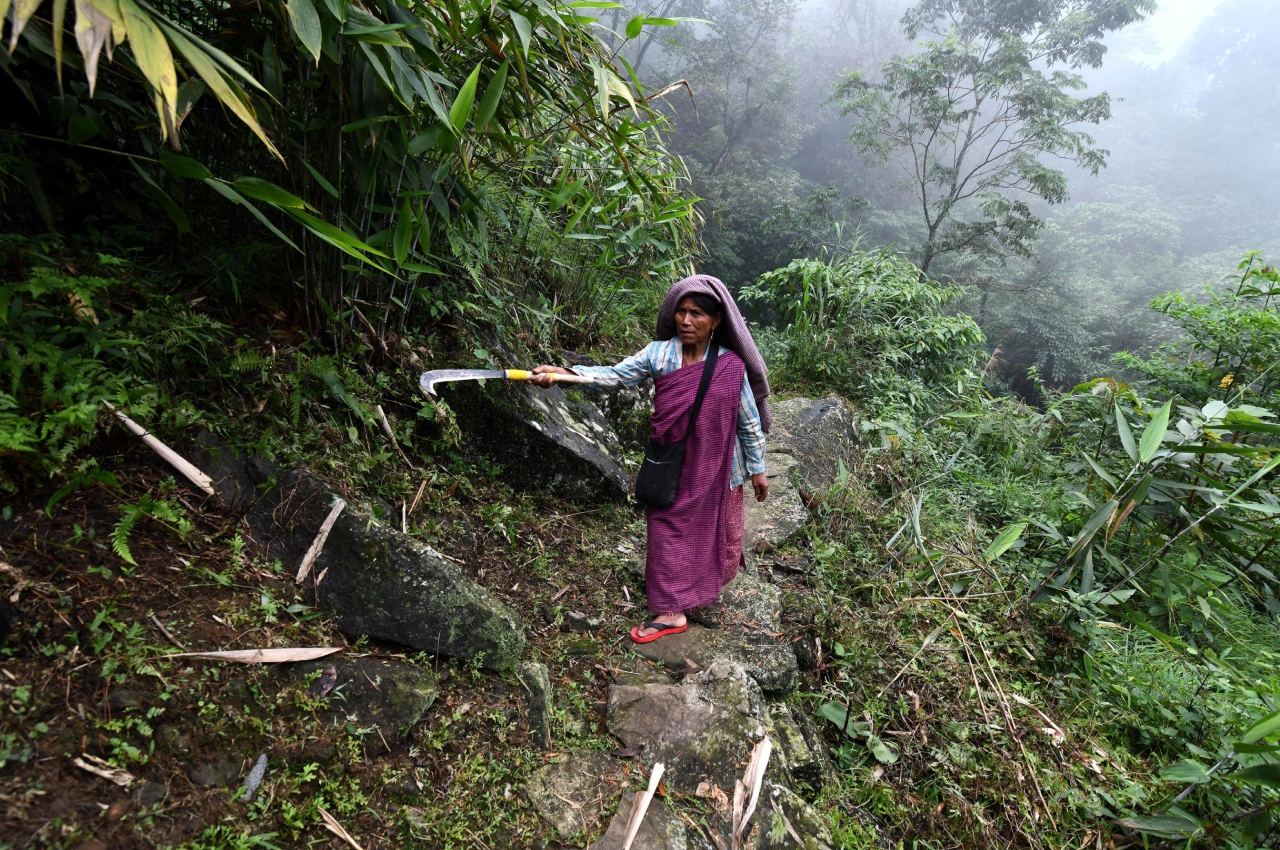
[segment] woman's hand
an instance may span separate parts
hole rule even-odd
[[[759,473],[751,476],[751,482],[757,502],[762,502],[766,500],[769,489],[768,481],[765,473]]]
[[[554,386],[553,380],[550,376],[554,374],[574,375],[573,371],[563,368],[543,364],[532,370],[534,377],[529,382],[542,387],[550,387]]]

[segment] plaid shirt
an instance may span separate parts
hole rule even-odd
[[[667,341],[650,343],[645,349],[614,366],[590,367],[573,367],[572,371],[580,375],[594,377],[596,388],[613,389],[623,386],[635,386],[647,379],[653,379],[680,369],[682,364],[682,347],[677,337]],[[748,477],[765,471],[765,450],[766,440],[762,430],[759,412],[746,375],[744,374],[741,389],[734,452],[734,458],[730,488],[740,487]]]

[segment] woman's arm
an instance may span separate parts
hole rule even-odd
[[[749,383],[748,376],[744,375],[741,389],[738,413],[737,436],[745,455],[747,472],[750,477],[755,497],[759,503],[767,498],[769,487],[765,471],[765,454],[766,442],[758,409]]]
[[[657,368],[654,347],[662,344],[654,342],[636,354],[613,366],[587,367],[574,367],[572,370],[545,365],[539,366],[532,371],[536,377],[531,381],[540,386],[552,386],[552,379],[540,377],[549,373],[574,374],[595,378],[594,388],[610,390],[625,386],[634,386],[657,375]]]

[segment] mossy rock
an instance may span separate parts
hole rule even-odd
[[[526,641],[519,616],[472,579],[455,563],[413,537],[375,519],[371,512],[357,505],[349,505],[339,517],[307,579],[319,597],[322,606],[334,612],[338,627],[346,634],[366,635],[499,670],[511,669],[520,658]],[[303,466],[288,473],[245,517],[250,528],[268,543],[268,552],[292,570],[297,567],[337,496]]]
[[[617,437],[594,405],[584,401],[570,401],[559,388],[541,388],[521,382],[489,381],[484,387],[475,381],[441,385],[442,396],[454,412],[463,435],[464,450],[490,459],[502,466],[504,481],[517,489],[588,502],[626,500],[629,490]]]
[[[340,725],[349,722],[359,727],[375,726],[385,738],[406,737],[434,702],[438,692],[435,679],[430,670],[406,662],[390,659],[329,657],[290,665],[282,672],[291,681],[299,684],[311,679],[307,687],[308,695],[324,707],[319,712],[320,721],[327,725]],[[332,670],[332,676],[326,679],[325,672]]]

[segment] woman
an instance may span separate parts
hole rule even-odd
[[[717,602],[722,587],[735,577],[743,557],[744,483],[749,477],[757,501],[763,501],[769,493],[764,464],[765,440],[772,418],[766,399],[769,394],[765,366],[737,306],[721,280],[700,274],[680,281],[669,291],[659,313],[657,341],[615,366],[566,369],[544,365],[535,368],[535,384],[551,386],[550,373],[590,375],[599,387],[632,386],[651,378],[656,386],[651,426],[653,438],[662,445],[677,442],[688,433],[677,500],[669,509],[648,508],[648,549],[646,567],[646,591],[652,618],[631,630],[632,641],[644,643],[687,630],[688,611]],[[719,345],[714,374],[696,423],[689,430],[689,417],[711,345]]]

